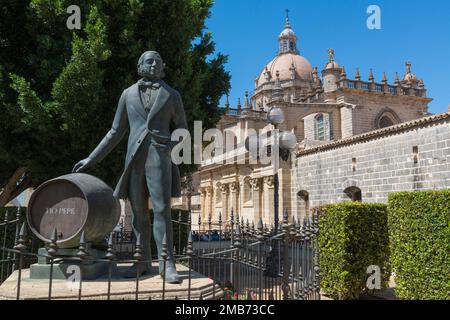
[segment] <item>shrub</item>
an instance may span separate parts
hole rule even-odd
[[[324,293],[335,299],[358,299],[361,294],[366,291],[366,283],[369,275],[366,273],[369,266],[374,265],[379,266],[382,272],[381,279],[381,287],[386,287],[389,277],[388,259],[389,255],[389,248],[387,224],[387,207],[383,204],[378,204],[354,202],[345,202],[316,208],[319,214],[319,238],[320,284]]]
[[[388,205],[389,211],[388,219],[391,253],[391,261],[392,269],[395,274],[396,288],[396,296],[405,299],[450,299],[450,189],[441,191],[427,191],[394,193],[389,195]]]

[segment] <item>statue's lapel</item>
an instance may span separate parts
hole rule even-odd
[[[144,104],[142,100],[142,97],[139,86],[137,83],[133,91],[133,95],[132,96],[134,101],[133,101],[132,105],[137,113],[145,119],[147,118],[147,113],[145,110]]]
[[[147,122],[150,122],[155,115],[161,110],[167,101],[170,96],[170,92],[165,88],[165,84],[163,83],[162,83],[160,88],[159,88],[157,96],[153,105],[150,110],[148,117]]]

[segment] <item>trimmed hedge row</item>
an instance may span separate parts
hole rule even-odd
[[[345,202],[337,204],[329,205],[316,208],[319,214],[319,238],[320,282],[322,290],[333,299],[358,299],[360,295],[366,291],[366,284],[368,277],[367,268],[372,265],[380,266],[382,272],[381,279],[382,288],[387,286],[389,275],[388,259],[389,255],[389,243],[387,225],[387,206],[383,204],[352,202]]]
[[[388,221],[390,241],[392,270],[395,274],[396,288],[396,294],[399,298],[408,299],[450,299],[450,190],[443,190],[439,191],[427,191],[394,193],[389,195],[388,206],[389,210]]]

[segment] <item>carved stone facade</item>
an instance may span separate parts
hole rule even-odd
[[[319,199],[325,191],[321,191],[321,183],[326,188],[331,187],[323,181],[314,181],[325,174],[322,168],[328,167],[325,172],[333,172],[329,166],[333,163],[332,159],[321,167],[310,167],[300,158],[291,155],[288,162],[264,164],[240,164],[235,161],[224,162],[225,159],[236,160],[238,156],[249,157],[245,147],[245,140],[252,130],[259,130],[259,133],[271,131],[273,127],[267,123],[267,111],[274,106],[280,107],[284,112],[286,120],[278,129],[294,132],[297,138],[299,152],[311,150],[375,131],[429,116],[428,103],[433,100],[427,97],[423,80],[412,73],[411,62],[406,62],[406,73],[400,78],[397,74],[393,83],[388,83],[387,77],[384,73],[381,81],[377,82],[371,69],[367,81],[362,80],[359,69],[353,79],[348,77],[344,67],[336,63],[334,50],[328,50],[328,59],[320,74],[318,68],[313,68],[306,58],[301,56],[296,36],[287,17],[285,27],[279,38],[279,54],[263,68],[260,75],[255,80],[255,88],[251,97],[246,93],[243,107],[239,102],[236,108],[230,108],[228,101],[225,106],[226,112],[217,125],[218,130],[231,135],[231,140],[224,142],[232,145],[233,149],[204,160],[199,170],[201,190],[209,190],[213,193],[220,192],[221,202],[212,203],[210,199],[215,195],[205,195],[201,207],[201,216],[204,218],[211,214],[214,221],[220,212],[224,220],[228,219],[232,209],[243,219],[256,222],[262,217],[264,223],[274,223],[274,200],[275,196],[274,175],[278,171],[279,183],[279,217],[285,208],[292,214],[302,219],[313,205],[321,201],[311,199]],[[310,186],[313,182],[317,187],[312,195]],[[220,182],[220,188],[215,187]]]

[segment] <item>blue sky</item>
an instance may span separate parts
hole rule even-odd
[[[234,107],[238,97],[243,98],[246,88],[251,92],[254,88],[254,80],[265,65],[276,55],[278,34],[283,30],[285,9],[290,9],[289,13],[291,24],[299,39],[298,46],[301,54],[321,70],[327,60],[327,48],[335,48],[335,60],[345,67],[349,78],[354,78],[356,67],[360,68],[362,79],[367,80],[370,68],[373,68],[376,81],[381,81],[382,72],[386,71],[389,82],[393,82],[396,70],[402,76],[405,71],[405,60],[412,61],[412,72],[424,80],[428,96],[435,99],[430,104],[430,111],[434,113],[445,112],[450,104],[450,1],[444,0],[421,1],[417,0],[375,0],[371,1],[359,0],[216,0],[210,17],[207,22],[207,30],[212,32],[217,50],[230,56],[226,67],[231,74],[230,104]],[[372,3],[381,7],[382,30],[369,30],[366,25],[368,15],[365,11]]]

